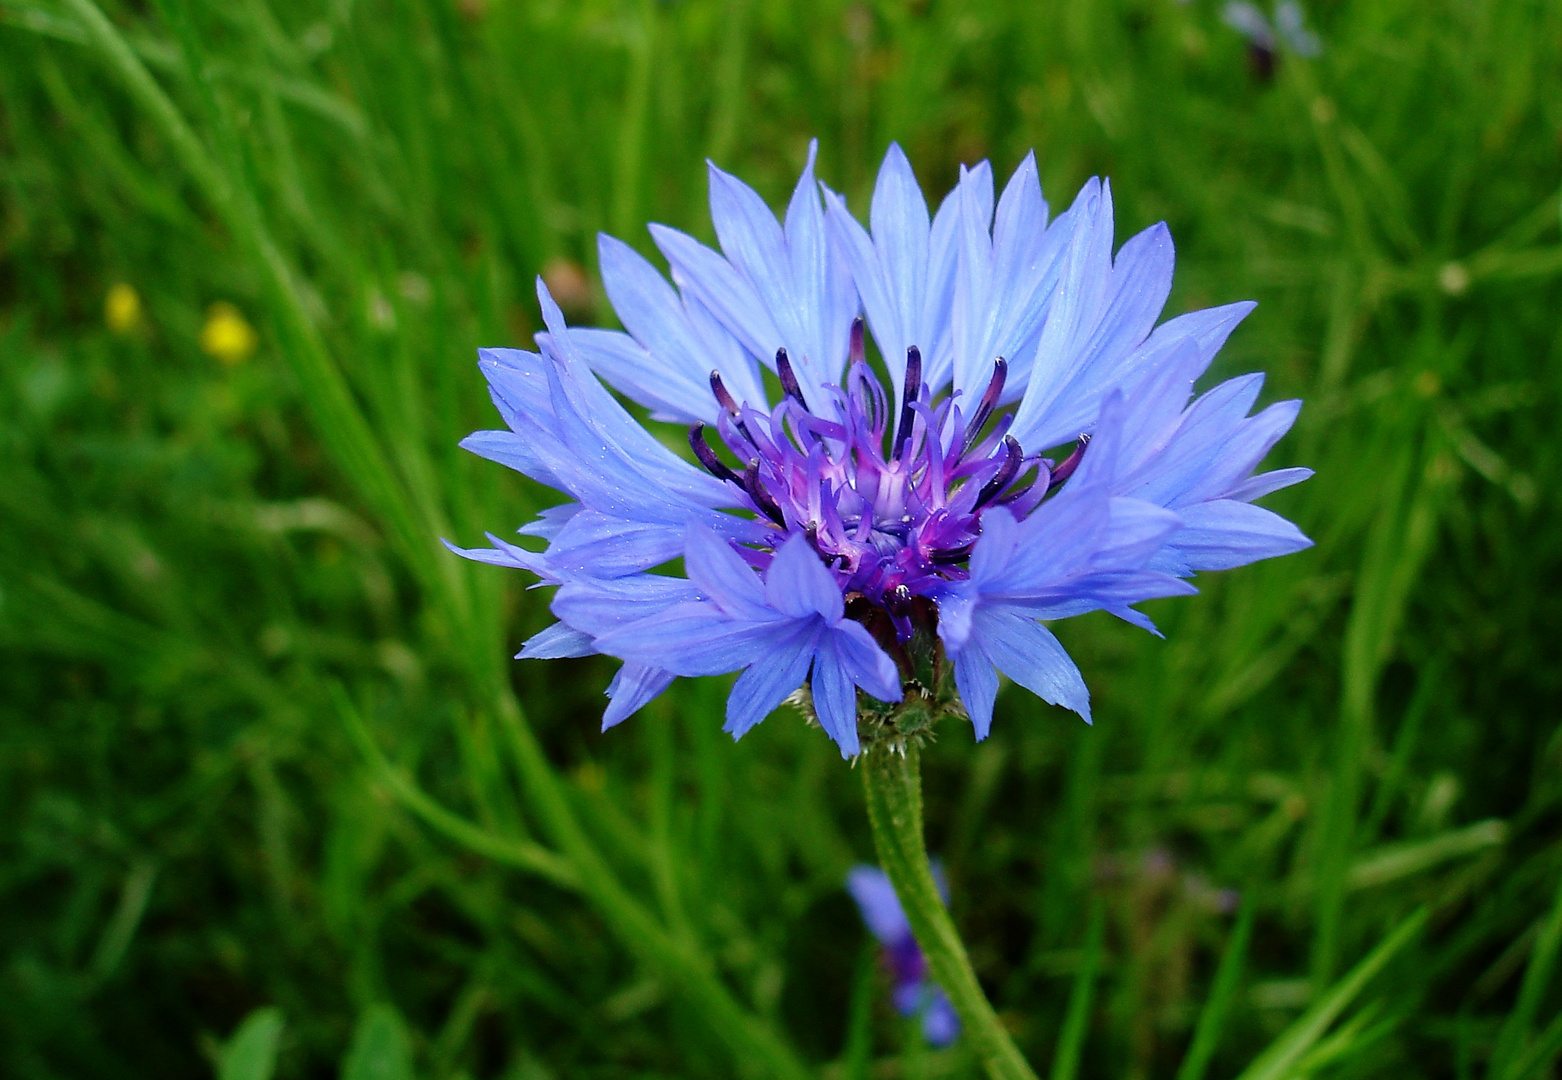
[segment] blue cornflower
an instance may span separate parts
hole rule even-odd
[[[893,981],[892,1002],[899,1013],[906,1017],[920,1016],[924,1037],[932,1046],[941,1047],[953,1042],[960,1032],[959,1020],[944,991],[929,979],[926,960],[916,942],[912,930],[888,875],[876,867],[859,863],[848,873],[846,887],[856,902],[865,924],[881,946],[884,963]],[[932,868],[935,881],[947,907],[949,887],[936,863]]]
[[[1305,14],[1298,0],[1281,0],[1275,5],[1273,22],[1267,18],[1259,8],[1248,0],[1230,0],[1222,10],[1222,20],[1244,36],[1255,55],[1264,58],[1257,61],[1265,71],[1271,71],[1275,57],[1282,43],[1298,56],[1315,57],[1322,53],[1321,40],[1307,28]]]
[[[979,739],[987,734],[1000,673],[1089,720],[1089,696],[1080,673],[1043,622],[1100,609],[1153,630],[1134,603],[1195,591],[1186,578],[1302,549],[1310,544],[1294,525],[1251,501],[1311,475],[1308,469],[1252,472],[1294,420],[1300,403],[1282,402],[1250,416],[1263,376],[1235,378],[1194,399],[1192,389],[1251,303],[1195,311],[1155,326],[1171,286],[1173,247],[1164,223],[1130,238],[1114,255],[1110,184],[1090,179],[1067,211],[1052,219],[1029,155],[996,200],[988,164],[962,169],[956,187],[931,214],[902,151],[892,145],[880,171],[866,229],[815,176],[813,148],[782,221],[738,179],[710,166],[711,205],[720,253],[673,229],[651,225],[652,238],[671,266],[673,285],[631,247],[604,235],[598,241],[604,286],[626,331],[570,328],[541,281],[539,351],[483,349],[479,363],[509,430],[476,432],[462,445],[561,491],[568,498],[519,531],[546,544],[536,551],[490,536],[493,546],[460,554],[529,571],[558,589],[551,606],[559,621],[524,644],[522,659],[607,654],[624,662],[609,688],[604,729],[622,721],[678,678],[741,671],[728,702],[726,730],[739,737],[797,690],[845,756],[860,752],[858,714],[928,700],[958,711],[944,673],[949,671]],[[694,465],[639,425],[600,380],[668,422],[687,425]],[[889,383],[887,390],[867,360],[864,316]]]

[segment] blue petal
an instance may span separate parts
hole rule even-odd
[[[548,583],[556,582],[554,570],[545,555],[528,551],[491,534],[486,534],[493,547],[484,549],[466,549],[458,547],[447,540],[442,541],[449,550],[462,557],[489,564],[523,569],[535,574]]]
[[[843,757],[854,757],[860,750],[856,721],[856,689],[850,675],[834,647],[832,634],[827,633],[822,636],[814,660],[811,679],[813,706],[821,726],[839,748]]]
[[[764,586],[759,576],[733,549],[729,543],[707,528],[695,527],[686,535],[684,552],[686,572],[690,578],[727,616],[752,620],[775,619],[780,617],[765,606]]]
[[[1089,692],[1078,669],[1056,638],[1044,626],[1027,616],[998,609],[987,609],[977,613],[973,636],[980,635],[985,650],[999,670],[1049,703],[1070,709],[1090,723]]]
[[[792,299],[788,285],[792,276],[784,231],[765,201],[745,183],[722,170],[713,163],[708,163],[711,218],[726,261],[740,273],[761,300],[772,318],[786,320],[777,324],[782,336],[795,343],[805,337],[797,323],[797,313],[786,311]]]
[[[1017,400],[1022,393],[1030,364],[1025,346],[1033,339],[1049,307],[1072,230],[1073,217],[1048,227],[1049,208],[1041,192],[1033,154],[1027,156],[1006,186],[997,208],[993,230],[994,292],[988,317],[988,335],[974,359],[985,357],[987,366],[999,355],[1012,361],[1003,401]],[[980,384],[987,369],[979,364],[975,373]],[[974,384],[968,392],[979,393],[982,387]]]
[[[927,362],[936,343],[927,319],[931,218],[907,157],[898,145],[891,143],[879,172],[870,208],[871,240],[837,198],[831,207],[832,220],[848,243],[843,244],[872,330],[893,384],[894,397],[899,398],[903,389],[907,347],[917,344]]]
[[[707,378],[695,383],[623,332],[578,327],[571,332],[576,345],[590,368],[618,391],[648,409],[655,420],[687,424],[698,422],[714,423],[718,409]]]
[[[982,186],[976,176],[962,168],[957,191],[958,202],[957,241],[958,258],[951,326],[954,345],[954,388],[969,400],[980,396],[989,378],[994,357],[987,354],[986,342],[991,336],[994,283],[990,229],[991,203],[983,204],[981,197]]]
[[[813,173],[817,154],[817,139],[809,145],[808,158],[788,206],[785,222],[785,233],[791,277],[793,307],[796,312],[804,369],[797,372],[806,391],[811,382],[820,394],[825,383],[839,383],[845,365],[851,321],[857,313],[857,294],[848,268],[827,240],[820,188]]]
[[[944,991],[935,985],[930,988],[922,1019],[923,1036],[930,1045],[936,1048],[950,1045],[958,1038],[961,1028],[957,1014]]]
[[[973,725],[975,738],[979,741],[986,738],[990,730],[993,709],[998,689],[998,674],[979,641],[973,640],[965,648],[954,656],[956,684],[961,700]]]
[[[828,637],[835,654],[852,681],[866,692],[882,701],[893,703],[901,700],[903,693],[899,670],[895,663],[876,642],[870,632],[859,623],[844,619],[833,627]]]
[[[790,634],[784,622],[759,623],[729,619],[707,600],[678,604],[642,618],[637,618],[597,637],[594,644],[598,652],[659,667],[685,677],[724,674],[752,664],[766,665],[766,651],[779,638],[785,639]]]
[[[1185,526],[1170,543],[1192,570],[1225,570],[1268,558],[1296,552],[1312,546],[1312,542],[1293,523],[1266,509],[1247,503],[1228,500],[1217,500],[1178,510]]]
[[[557,622],[527,640],[515,659],[553,659],[588,656],[596,653],[591,636],[573,628],[562,622]]]
[[[879,868],[863,864],[852,866],[846,877],[846,888],[857,904],[863,921],[878,942],[888,948],[900,945],[912,939],[912,931],[894,888],[887,875]]]
[[[543,457],[534,451],[535,442],[523,438],[512,431],[483,430],[473,433],[460,441],[459,446],[479,456],[512,469],[546,486],[562,489],[563,483],[544,462]]]
[[[1108,524],[1092,561],[1096,570],[1136,569],[1144,565],[1176,533],[1184,527],[1185,521],[1179,514],[1141,499],[1120,497],[1112,497],[1109,502]]]
[[[1068,249],[1062,255],[1060,275],[1031,359],[1026,362],[1023,393],[1011,433],[1026,446],[1046,447],[1037,432],[1046,427],[1047,414],[1059,391],[1077,375],[1086,356],[1086,346],[1096,330],[1107,304],[1110,283],[1113,228],[1110,186],[1093,179],[1082,188],[1068,214],[1071,224]]]
[[[544,509],[538,512],[537,518],[521,527],[518,532],[523,535],[533,536],[546,540],[552,540],[558,533],[582,508],[580,504],[571,502]]]
[[[697,326],[678,295],[649,262],[626,244],[600,233],[598,243],[604,286],[621,322],[674,387],[658,388],[654,371],[646,371],[631,390],[604,369],[603,374],[618,388],[652,409],[665,407],[648,399],[687,398],[678,419],[683,422],[715,422],[717,406],[709,385],[709,372],[719,370],[733,395],[758,407],[766,400],[755,367],[731,336],[717,325]]]
[[[923,341],[924,382],[933,394],[949,386],[953,376],[954,346],[953,328],[960,245],[960,187],[958,186],[945,197],[933,219],[929,239],[929,263],[923,321],[916,339]],[[986,202],[991,207],[991,171],[985,160],[970,171],[977,179],[977,198],[984,189]]]
[[[812,627],[792,634],[776,643],[761,660],[748,668],[736,681],[727,703],[727,718],[723,729],[736,739],[741,737],[766,717],[803,683],[813,659],[819,635],[823,633],[823,627],[816,623]]]
[[[549,564],[560,576],[619,577],[652,568],[677,558],[681,553],[686,526],[681,523],[646,522],[621,514],[609,514],[584,509],[575,515],[560,528],[546,552]]]
[[[747,279],[719,254],[680,231],[652,223],[649,227],[654,241],[672,266],[674,280],[685,293],[693,297],[716,317],[725,328],[735,336],[752,355],[768,363],[783,340],[766,306]]]
[[[926,349],[933,344],[923,336],[923,314],[926,298],[931,220],[926,203],[908,159],[899,146],[892,142],[886,154],[877,178],[870,209],[870,222],[885,281],[888,305],[896,316],[901,342],[894,359],[886,353],[886,363],[900,362],[903,370],[906,346],[917,343]]]
[[[1302,476],[1288,480],[1277,478],[1272,485],[1260,485],[1251,495],[1240,497],[1233,493],[1240,487],[1245,486],[1253,471],[1283,435],[1290,429],[1298,414],[1301,403],[1293,400],[1275,403],[1254,416],[1239,420],[1229,435],[1214,466],[1205,471],[1205,475],[1182,496],[1182,502],[1224,497],[1237,498],[1241,501],[1251,501],[1260,495],[1298,481]]]
[[[619,724],[667,689],[674,679],[674,674],[640,664],[626,663],[618,671],[605,692],[611,701],[604,713],[602,724],[603,732]]]
[[[561,621],[595,638],[599,638],[627,624],[678,604],[695,601],[699,596],[695,587],[685,579],[649,574],[603,579],[580,577],[566,581],[553,598],[550,609]]]
[[[1058,390],[1051,402],[1033,407],[1033,417],[1016,437],[1025,436],[1025,445],[1050,446],[1072,439],[1079,431],[1089,431],[1104,395],[1114,387],[1133,387],[1173,362],[1185,374],[1190,390],[1194,380],[1204,373],[1232,330],[1256,306],[1250,302],[1241,302],[1179,315],[1154,329],[1149,337],[1123,357],[1088,365],[1066,386]],[[1168,239],[1166,254],[1169,263],[1171,253]]]
[[[1019,526],[1013,515],[1006,508],[996,507],[985,512],[981,518],[982,532],[977,542],[968,565],[972,580],[982,583],[994,581],[1004,574],[1019,542]]]
[[[835,625],[844,615],[844,602],[840,587],[832,574],[826,569],[804,534],[798,533],[789,538],[778,550],[766,573],[765,582],[765,601],[771,608],[795,619],[815,615],[822,616],[827,624]]]
[[[1227,497],[1236,501],[1249,502],[1270,493],[1306,480],[1314,474],[1314,470],[1303,467],[1293,467],[1259,474],[1235,486],[1227,493]]]

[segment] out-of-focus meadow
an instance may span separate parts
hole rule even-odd
[[[1201,596],[1150,605],[1165,641],[1099,615],[1058,627],[1096,695],[1096,726],[1007,691],[988,742],[950,726],[927,755],[929,842],[949,870],[955,915],[991,997],[1042,1075],[1073,1077],[1549,1077],[1562,1042],[1562,505],[1562,197],[1562,6],[1537,0],[1318,0],[1305,11],[1319,56],[1256,52],[1209,0],[878,2],[399,0],[0,0],[0,1072],[14,1077],[153,1076],[294,1077],[976,1077],[965,1047],[930,1052],[885,1003],[885,979],[841,881],[871,850],[857,777],[823,736],[784,710],[736,745],[719,731],[723,681],[682,684],[618,730],[597,732],[609,662],[509,660],[549,615],[519,573],[461,563],[439,545],[519,527],[549,496],[455,444],[495,420],[474,362],[478,344],[526,344],[538,323],[531,282],[540,271],[576,322],[612,320],[592,266],[599,229],[651,250],[643,225],[662,220],[707,238],[706,156],[783,200],[815,135],[822,177],[862,208],[887,141],[899,139],[930,189],[986,156],[1003,177],[1032,146],[1054,208],[1092,174],[1113,178],[1120,237],[1165,218],[1180,247],[1171,313],[1249,297],[1262,302],[1219,359],[1216,375],[1267,370],[1266,400],[1304,396],[1307,408],[1272,463],[1315,465],[1317,477],[1271,501],[1318,540],[1306,554],[1200,580]]]

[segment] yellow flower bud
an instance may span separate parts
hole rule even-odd
[[[107,327],[116,334],[129,334],[139,326],[141,321],[141,300],[135,289],[127,283],[121,282],[114,284],[108,291],[105,302],[104,316]]]
[[[255,331],[234,306],[226,302],[218,301],[209,307],[205,324],[200,333],[199,343],[204,352],[227,365],[236,365],[248,359],[256,349],[258,338]]]

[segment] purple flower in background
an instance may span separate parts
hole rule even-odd
[[[923,1034],[929,1044],[940,1048],[953,1042],[960,1032],[959,1020],[943,990],[927,978],[927,965],[889,878],[879,868],[858,864],[847,874],[846,887],[858,905],[863,921],[882,947],[884,963],[893,980],[892,1002],[903,1017],[921,1016]],[[934,863],[933,870],[935,880],[947,907],[948,887],[940,868]]]
[[[1266,81],[1273,77],[1275,63],[1281,46],[1302,57],[1316,57],[1322,53],[1322,44],[1318,37],[1307,29],[1305,15],[1298,0],[1282,0],[1275,6],[1273,22],[1254,4],[1245,0],[1230,0],[1222,10],[1222,21],[1246,37],[1251,62],[1256,74]]]
[[[1193,387],[1251,304],[1238,303],[1157,322],[1172,282],[1173,247],[1165,225],[1152,226],[1115,250],[1110,185],[1090,179],[1066,211],[1052,218],[1029,155],[997,197],[988,164],[962,169],[956,188],[931,213],[903,153],[892,145],[879,172],[866,227],[815,177],[813,149],[781,221],[748,186],[711,165],[711,206],[720,252],[656,224],[650,234],[671,267],[672,283],[625,243],[599,238],[602,280],[625,331],[569,327],[541,281],[539,350],[483,349],[479,363],[508,430],[476,432],[462,445],[564,493],[565,501],[519,531],[545,544],[537,551],[490,536],[493,547],[458,552],[476,560],[523,568],[557,589],[551,608],[559,621],[524,644],[523,659],[606,654],[624,662],[609,688],[604,729],[622,721],[679,677],[740,672],[728,702],[726,730],[740,737],[803,685],[811,711],[845,756],[860,752],[858,711],[928,699],[952,677],[978,739],[987,735],[1000,673],[1089,720],[1089,697],[1082,677],[1044,622],[1099,609],[1153,630],[1134,603],[1194,591],[1187,578],[1308,547],[1298,528],[1252,501],[1310,475],[1304,468],[1252,474],[1298,413],[1290,401],[1249,416],[1263,377],[1241,376],[1194,398]],[[653,419],[687,425],[689,457],[680,456],[633,418],[606,386],[647,408]]]

